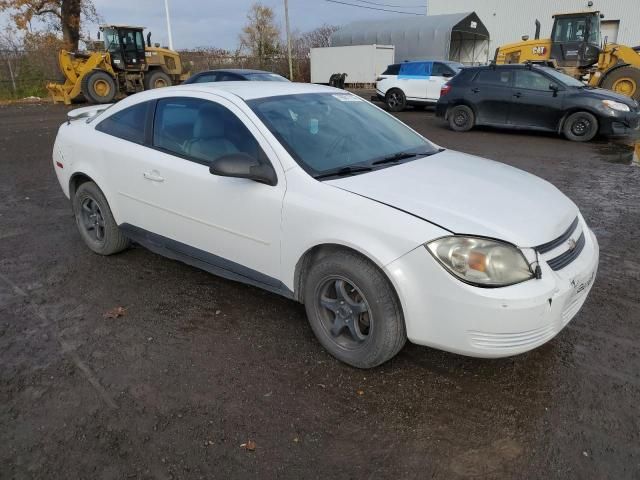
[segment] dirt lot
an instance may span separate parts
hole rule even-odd
[[[410,110],[398,116],[443,146],[492,158],[525,169],[554,183],[575,201],[600,240],[601,254],[599,277],[585,306],[569,326],[551,342],[528,354],[504,360],[475,360],[409,344],[393,361],[371,371],[354,370],[328,356],[313,337],[300,305],[257,289],[223,280],[137,247],[108,259],[93,254],[82,244],[66,201],[56,181],[50,159],[55,132],[67,112],[64,107],[47,105],[0,106],[0,478],[345,478],[513,478],[640,478],[640,297],[640,167],[632,162],[632,150],[622,143],[573,144],[554,136],[481,130],[463,134],[450,133],[431,112]],[[120,305],[127,309],[123,317],[105,319],[105,312]],[[255,452],[239,446],[252,440]]]

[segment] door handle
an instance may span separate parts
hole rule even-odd
[[[522,97],[522,93],[521,92],[517,92],[512,95],[517,98],[518,98]]]
[[[477,93],[481,90],[478,88],[473,88],[470,90],[474,93]]]
[[[143,177],[148,180],[156,182],[163,182],[164,178],[160,175],[158,171],[154,170],[150,172],[145,172],[143,173]]]

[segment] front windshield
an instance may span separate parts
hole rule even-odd
[[[551,68],[544,68],[543,71],[558,81],[566,86],[573,87],[583,87],[586,85],[575,78],[570,76]]]
[[[262,98],[249,101],[249,106],[303,168],[312,175],[317,177],[340,169],[373,168],[382,160],[401,154],[407,159],[418,154],[425,155],[436,153],[439,149],[393,117],[355,95],[346,93],[311,93]]]
[[[584,17],[568,17],[560,18],[556,21],[553,40],[557,43],[568,42],[587,42],[595,45],[599,44],[600,21],[598,15]]]
[[[288,82],[289,80],[277,74],[271,73],[252,73],[248,74],[244,74],[245,77],[252,81],[269,81],[284,82]]]
[[[120,52],[120,39],[117,30],[110,28],[106,28],[108,29],[104,29],[104,35],[105,49],[110,52]]]

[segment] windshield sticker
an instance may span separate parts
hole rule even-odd
[[[333,94],[332,96],[338,100],[344,102],[359,102],[363,100],[355,95],[347,94]]]

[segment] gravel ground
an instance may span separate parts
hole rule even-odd
[[[483,129],[460,135],[450,131],[429,111],[409,110],[397,116],[442,146],[491,158],[519,167],[551,181],[575,201],[600,240],[601,256],[599,275],[588,301],[570,325],[551,342],[527,354],[500,360],[477,360],[409,344],[393,361],[370,371],[358,371],[332,359],[313,338],[301,305],[251,287],[220,279],[137,247],[107,259],[93,254],[82,244],[51,165],[52,142],[67,109],[59,105],[0,105],[0,453],[0,478],[320,478],[509,478],[640,478],[640,285],[640,170],[626,142],[574,144],[554,136]],[[105,312],[122,305],[125,315],[106,319]]]

